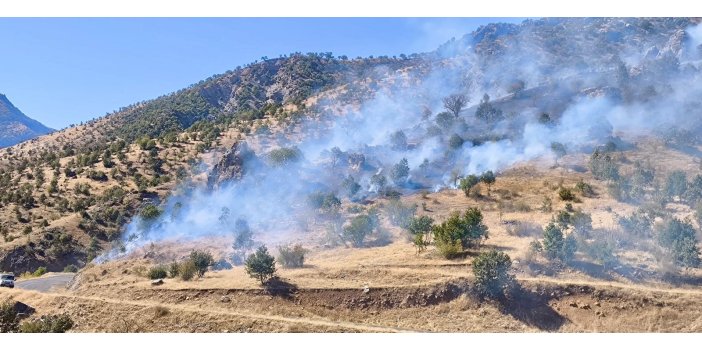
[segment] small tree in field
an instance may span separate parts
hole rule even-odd
[[[485,184],[486,184],[487,188],[487,195],[490,196],[490,194],[491,186],[496,182],[496,178],[493,172],[489,170],[485,172],[480,176],[480,181]]]
[[[478,184],[480,180],[477,176],[473,175],[469,175],[461,179],[459,185],[460,189],[463,190],[466,196],[470,196],[470,191],[474,186]]]
[[[507,254],[492,249],[491,251],[482,253],[473,261],[472,268],[476,281],[476,287],[481,295],[491,297],[501,297],[514,286],[515,281],[514,276],[509,273],[512,262],[510,258]]]
[[[457,119],[461,110],[466,106],[469,101],[465,95],[459,94],[453,94],[443,99],[443,104],[445,108],[450,111]]]
[[[214,260],[212,256],[209,252],[203,251],[195,250],[190,253],[190,260],[193,264],[196,269],[196,272],[199,278],[203,277],[208,268],[214,264]],[[165,268],[163,272],[165,275]]]
[[[246,259],[245,266],[245,270],[250,277],[258,279],[263,284],[274,276],[275,272],[275,258],[269,254],[265,245],[258,248],[255,253],[251,255]]]

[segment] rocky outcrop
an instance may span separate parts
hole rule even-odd
[[[233,180],[239,180],[245,175],[246,165],[256,161],[256,155],[248,146],[245,142],[238,142],[227,152],[222,157],[215,165],[208,177],[208,188],[213,189],[217,187],[223,182]]]

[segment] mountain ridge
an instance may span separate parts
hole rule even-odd
[[[0,93],[0,148],[14,145],[22,142],[54,131],[53,129],[45,126],[41,123],[28,117],[11,102],[6,95]]]

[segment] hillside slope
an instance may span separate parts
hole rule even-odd
[[[14,145],[29,139],[52,132],[54,130],[30,118],[25,115],[9,101],[5,95],[0,94],[0,148]]]

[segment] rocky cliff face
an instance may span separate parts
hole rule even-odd
[[[45,134],[52,132],[53,130],[30,118],[25,115],[9,101],[5,95],[0,94],[0,147],[4,147],[11,146],[20,142]]]

